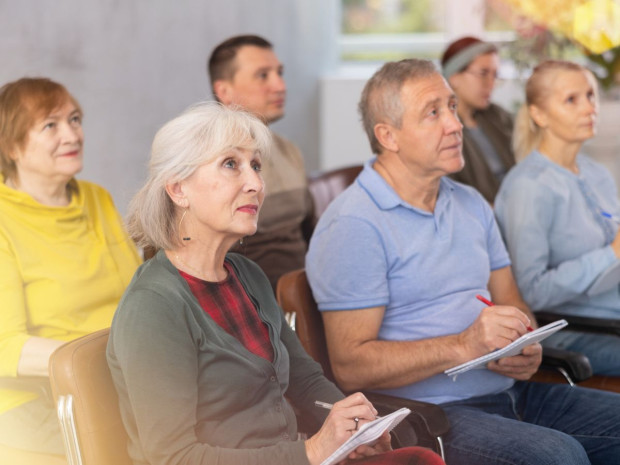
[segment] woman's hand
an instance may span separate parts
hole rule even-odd
[[[51,339],[32,336],[26,342],[23,346],[17,368],[17,372],[19,376],[49,376],[49,360],[52,353],[59,347],[65,343],[65,341]]]
[[[385,431],[373,446],[367,445],[363,445],[359,447],[347,457],[352,460],[365,457],[376,455],[393,450],[391,449],[391,437],[389,432]],[[344,462],[347,463],[346,459]]]
[[[617,234],[611,244],[610,244],[617,258],[620,258],[620,229],[619,229]]]
[[[377,414],[376,410],[363,394],[356,393],[336,403],[335,403],[324,423],[319,431],[305,442],[306,452],[311,465],[318,465],[354,434],[357,429],[364,424],[375,419]],[[374,446],[359,446],[348,458],[357,458],[377,454],[391,449],[389,448],[389,433],[383,435]]]

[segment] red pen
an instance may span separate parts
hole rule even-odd
[[[490,307],[495,305],[494,304],[494,303],[484,297],[480,295],[476,295],[476,298],[485,304]],[[533,331],[533,328],[530,326],[526,326],[526,328],[529,332]]]

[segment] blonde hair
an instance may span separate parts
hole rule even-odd
[[[147,181],[130,202],[128,210],[127,227],[130,234],[139,246],[169,249],[180,244],[177,220],[179,207],[170,199],[165,189],[166,184],[183,181],[191,176],[197,168],[221,155],[237,149],[256,151],[267,156],[271,141],[271,133],[262,121],[245,111],[228,108],[216,102],[205,102],[194,105],[177,117],[167,123],[157,132],[153,141]]]
[[[516,160],[520,161],[540,144],[543,132],[531,117],[529,106],[534,105],[544,108],[544,103],[551,93],[555,79],[559,73],[568,71],[575,72],[584,72],[594,84],[597,95],[595,80],[590,79],[590,72],[579,64],[567,61],[555,60],[549,60],[537,65],[525,86],[525,102],[518,111],[515,121],[512,143]]]

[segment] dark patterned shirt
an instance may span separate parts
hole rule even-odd
[[[233,268],[229,263],[225,261],[224,265],[229,277],[220,282],[208,282],[190,275],[179,270],[180,274],[187,282],[192,292],[205,312],[222,328],[241,342],[247,350],[269,361],[273,361],[273,348],[270,341],[267,325],[261,320],[255,307],[242,285]]]

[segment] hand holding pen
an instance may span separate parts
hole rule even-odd
[[[489,307],[491,307],[495,305],[494,303],[482,296],[478,294],[477,296],[476,294],[476,298],[485,304]],[[531,326],[527,325],[526,328],[529,331],[527,332],[532,332],[533,330],[533,328]]]
[[[319,464],[345,442],[363,424],[376,418],[377,411],[362,393],[355,393],[333,404],[326,403],[319,401],[315,402],[316,407],[328,409],[329,413],[321,428],[316,434],[306,441],[306,450],[311,464]],[[390,437],[388,432],[373,446],[366,445],[358,447],[348,458],[353,459],[373,455],[390,450]]]
[[[487,368],[498,373],[515,379],[524,380],[528,380],[537,370],[540,364],[542,355],[542,349],[539,343],[535,343],[524,348],[520,355],[504,358],[490,362],[487,366]],[[522,315],[517,314],[529,333],[534,330],[529,324],[529,319],[520,310],[514,309]],[[476,295],[476,298],[487,305],[487,309],[494,307],[494,303],[480,295]],[[523,322],[524,317],[528,323]],[[521,335],[518,331],[516,336]]]
[[[465,330],[458,334],[459,349],[459,360],[453,360],[453,362],[463,363],[486,354],[490,352],[504,347],[526,333],[530,321],[526,314],[514,306],[504,305],[496,305],[481,296],[477,299],[483,301],[487,306],[477,313],[477,317]]]

